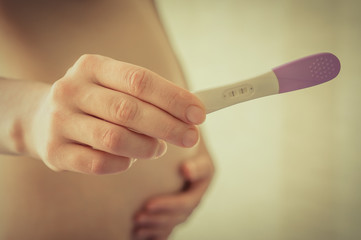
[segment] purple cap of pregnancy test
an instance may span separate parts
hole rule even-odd
[[[288,63],[272,69],[278,79],[279,85],[279,93],[283,93],[309,87],[323,83],[328,81],[336,77],[340,70],[340,62],[338,58],[334,55],[330,53],[319,53],[317,54],[311,55]]]

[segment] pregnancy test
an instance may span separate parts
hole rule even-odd
[[[317,53],[279,66],[264,74],[229,85],[214,88],[197,92],[194,93],[204,104],[206,108],[206,113],[210,113],[215,111],[232,105],[270,95],[289,92],[317,85],[324,83],[334,78],[338,75],[341,66],[338,58],[331,53]]]

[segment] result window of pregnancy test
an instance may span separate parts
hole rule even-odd
[[[233,99],[233,98],[250,96],[254,93],[254,89],[253,86],[249,85],[243,85],[230,89],[226,90],[223,95],[224,99]]]

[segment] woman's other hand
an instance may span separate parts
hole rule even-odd
[[[195,156],[189,159],[185,160],[181,167],[181,172],[185,180],[185,187],[179,193],[157,196],[147,201],[139,212],[135,216],[135,227],[133,233],[134,239],[139,240],[147,239],[158,240],[166,240],[171,233],[174,227],[183,222],[188,218],[201,201],[211,181],[214,174],[214,166],[210,156],[202,142],[201,143],[199,153]]]

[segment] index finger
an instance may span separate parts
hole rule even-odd
[[[101,56],[93,55],[92,57],[98,64],[92,64],[91,70],[92,78],[94,82],[108,88],[125,93],[152,104],[165,111],[177,118],[187,123],[194,124],[201,124],[205,119],[205,109],[202,103],[195,95],[167,80],[155,73],[145,68],[123,62],[117,61],[113,59]]]

